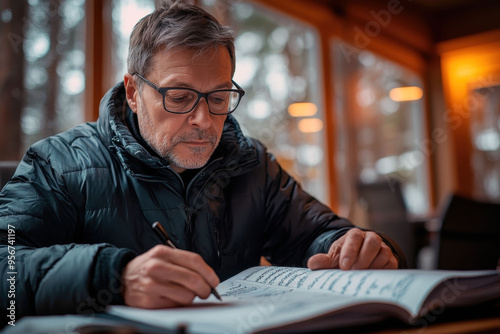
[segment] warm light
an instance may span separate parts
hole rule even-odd
[[[423,95],[423,90],[419,87],[414,86],[411,86],[407,87],[401,87],[395,88],[390,91],[390,98],[394,101],[400,102],[403,101],[413,101],[421,99]]]
[[[288,112],[291,116],[296,117],[306,117],[315,115],[317,112],[317,106],[313,103],[309,103],[303,102],[305,103],[295,103],[291,104],[288,108]]]
[[[315,118],[309,118],[307,119],[303,119],[298,122],[298,129],[303,133],[312,133],[321,131],[323,127],[323,122],[321,119]]]

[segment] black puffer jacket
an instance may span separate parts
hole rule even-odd
[[[262,254],[275,265],[302,266],[311,254],[327,251],[331,243],[353,225],[340,218],[301,189],[259,142],[243,136],[235,119],[228,116],[220,144],[209,163],[186,185],[164,160],[151,153],[138,135],[132,113],[125,102],[123,84],[118,84],[102,99],[99,122],[82,124],[68,131],[41,141],[28,150],[11,182],[6,185],[0,194],[0,235],[3,254],[7,254],[7,240],[14,240],[15,254],[14,270],[9,270],[6,256],[1,256],[1,273],[16,271],[15,295],[16,317],[32,314],[89,313],[100,311],[102,305],[123,302],[119,291],[121,270],[130,259],[162,242],[150,227],[153,222],[160,221],[178,247],[199,253],[223,280],[250,266],[258,265]],[[6,310],[11,299],[5,297],[10,286],[6,279],[1,279],[2,311]]]

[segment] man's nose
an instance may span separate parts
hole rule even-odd
[[[192,112],[191,110],[190,116],[188,121],[190,125],[203,129],[209,128],[212,122],[212,114],[210,114],[209,109],[208,103],[205,97],[202,97],[198,102]]]

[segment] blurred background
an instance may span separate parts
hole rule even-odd
[[[349,217],[358,225],[385,231],[403,244],[413,266],[431,266],[422,254],[442,224],[444,208],[454,194],[478,201],[500,203],[500,2],[490,0],[195,0],[191,2],[204,8],[236,32],[237,68],[234,79],[247,93],[235,114],[245,133],[264,142],[288,172],[298,179],[304,188],[341,215]],[[155,8],[155,0],[0,0],[0,162],[18,162],[30,144],[80,123],[97,119],[99,102],[104,93],[122,79],[125,72],[129,36],[135,23]]]

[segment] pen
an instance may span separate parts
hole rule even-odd
[[[168,234],[162,226],[158,221],[157,221],[152,224],[152,226],[153,230],[161,237],[159,238],[165,239],[165,244],[170,247],[174,249],[178,248],[173,244],[168,235]],[[218,293],[216,289],[211,287],[211,292],[218,300],[222,301],[220,294]]]

